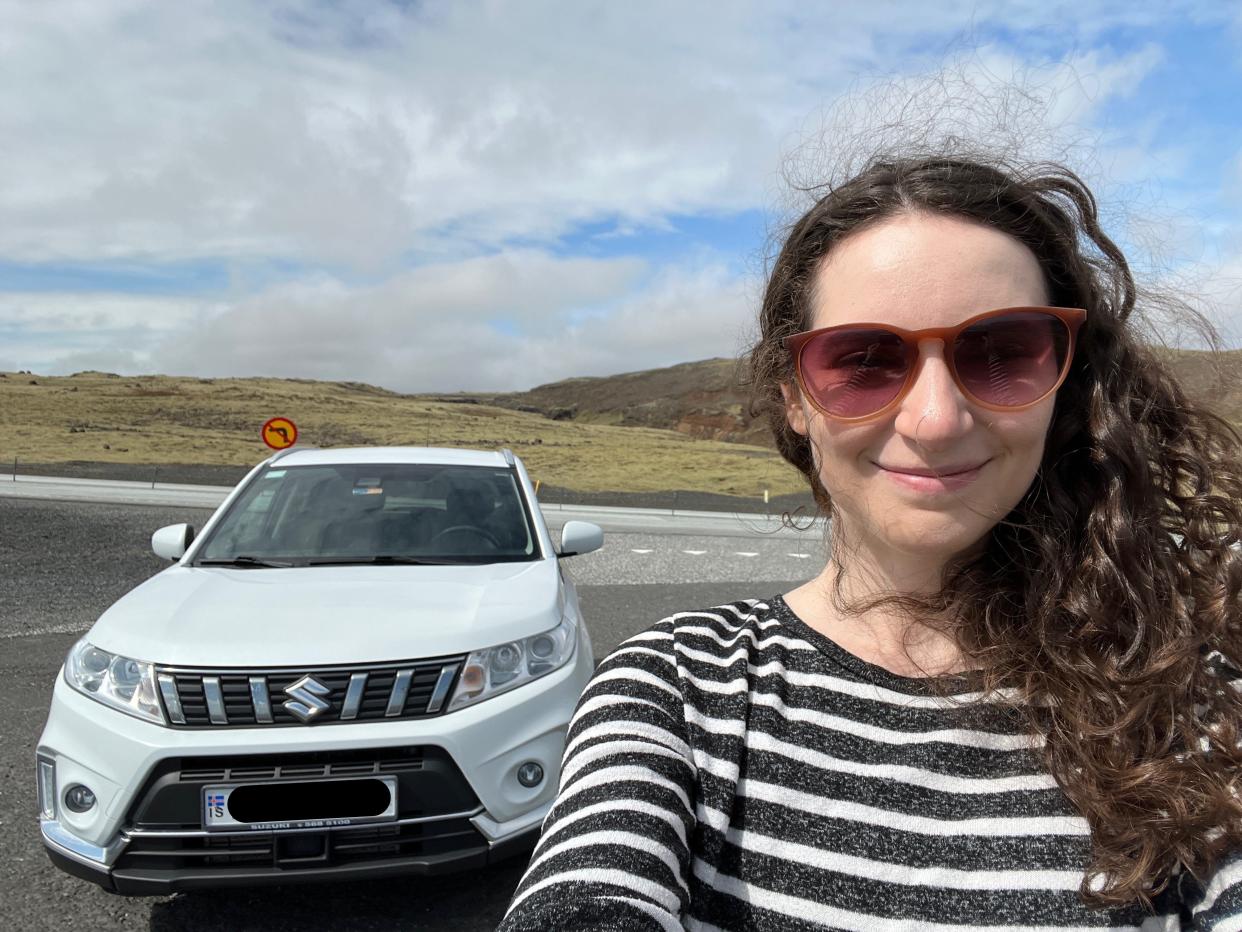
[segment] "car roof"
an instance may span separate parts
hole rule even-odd
[[[396,463],[506,467],[508,463],[501,452],[431,447],[392,446],[324,449],[294,449],[279,458],[279,466],[343,465],[348,464],[392,464]]]

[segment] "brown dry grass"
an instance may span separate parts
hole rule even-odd
[[[1164,348],[1157,348],[1157,354],[1177,375],[1190,396],[1233,424],[1242,427],[1242,350],[1231,350],[1218,353]]]
[[[122,377],[95,372],[53,377],[8,372],[0,375],[0,461],[51,463],[82,461],[113,463],[251,465],[269,454],[258,433],[265,419],[277,415],[290,418],[299,426],[300,443],[324,447],[381,444],[451,446],[490,449],[509,446],[525,461],[532,476],[550,484],[586,492],[691,490],[749,497],[802,491],[802,479],[769,448],[694,439],[674,431],[547,420],[537,415],[479,404],[444,403],[358,384],[274,379],[199,379],[161,376]]]
[[[507,407],[531,406],[548,414],[571,411],[578,422],[675,429],[696,436],[755,444],[765,446],[771,442],[766,423],[750,420],[745,411],[747,396],[737,382],[739,371],[735,360],[711,359],[658,369],[604,377],[571,379],[538,387],[524,392],[480,398]],[[1235,424],[1242,424],[1242,349],[1217,354],[1156,346],[1154,351],[1179,377],[1191,396]]]
[[[90,371],[63,378],[0,372],[0,468],[15,457],[34,463],[96,462],[138,464],[250,465],[268,455],[258,431],[268,416],[283,415],[298,423],[302,443],[320,446],[403,444],[515,449],[535,476],[550,484],[585,492],[642,492],[686,490],[755,497],[805,491],[802,480],[770,447],[696,439],[684,432],[692,415],[737,422],[738,428],[717,435],[757,436],[741,414],[732,361],[710,360],[657,370],[596,379],[576,379],[494,399],[501,404],[531,404],[544,409],[576,408],[575,420],[551,420],[536,414],[487,404],[449,403],[444,397],[409,396],[362,384],[270,379],[200,379],[158,376],[124,377]],[[1191,351],[1159,350],[1191,393],[1235,424],[1242,424],[1242,350],[1213,355]],[[655,426],[612,426],[623,419]]]

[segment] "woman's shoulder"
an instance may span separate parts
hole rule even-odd
[[[779,635],[771,630],[782,623],[775,609],[778,599],[744,599],[700,609],[675,612],[619,643],[599,663],[580,700],[573,728],[595,726],[619,714],[627,721],[645,715],[683,736],[687,717],[709,713],[727,716],[736,699],[747,696],[745,681],[752,664],[759,664],[759,655],[771,649],[771,640]]]
[[[755,643],[758,639],[770,637],[783,623],[779,612],[780,598],[742,599],[705,608],[674,612],[618,644],[606,657],[604,663],[649,653],[660,653],[672,661],[687,649],[701,653],[723,656],[732,653],[741,642]]]
[[[809,674],[818,651],[797,628],[796,621],[780,596],[769,598],[747,598],[699,609],[674,612],[617,645],[599,664],[590,690],[602,688],[616,693],[654,686],[695,704],[725,702],[724,696],[747,696],[746,684],[753,675],[770,679]]]

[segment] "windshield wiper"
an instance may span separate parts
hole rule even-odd
[[[377,555],[368,557],[342,558],[337,558],[308,561],[308,566],[365,565],[458,565],[462,561],[394,555]]]
[[[262,559],[248,555],[240,555],[230,559],[204,560],[198,561],[196,565],[201,566],[224,566],[246,568],[284,568],[293,567],[293,563],[282,561]]]

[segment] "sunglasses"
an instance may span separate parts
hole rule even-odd
[[[803,332],[785,338],[785,346],[793,360],[798,384],[811,403],[826,416],[839,421],[857,421],[882,416],[896,406],[913,385],[921,341],[935,340],[944,345],[947,368],[964,397],[982,407],[998,411],[1017,411],[1036,404],[1055,391],[1065,379],[1074,350],[1075,336],[1087,316],[1084,309],[1032,306],[985,311],[952,327],[911,331],[878,323],[855,323]]]

